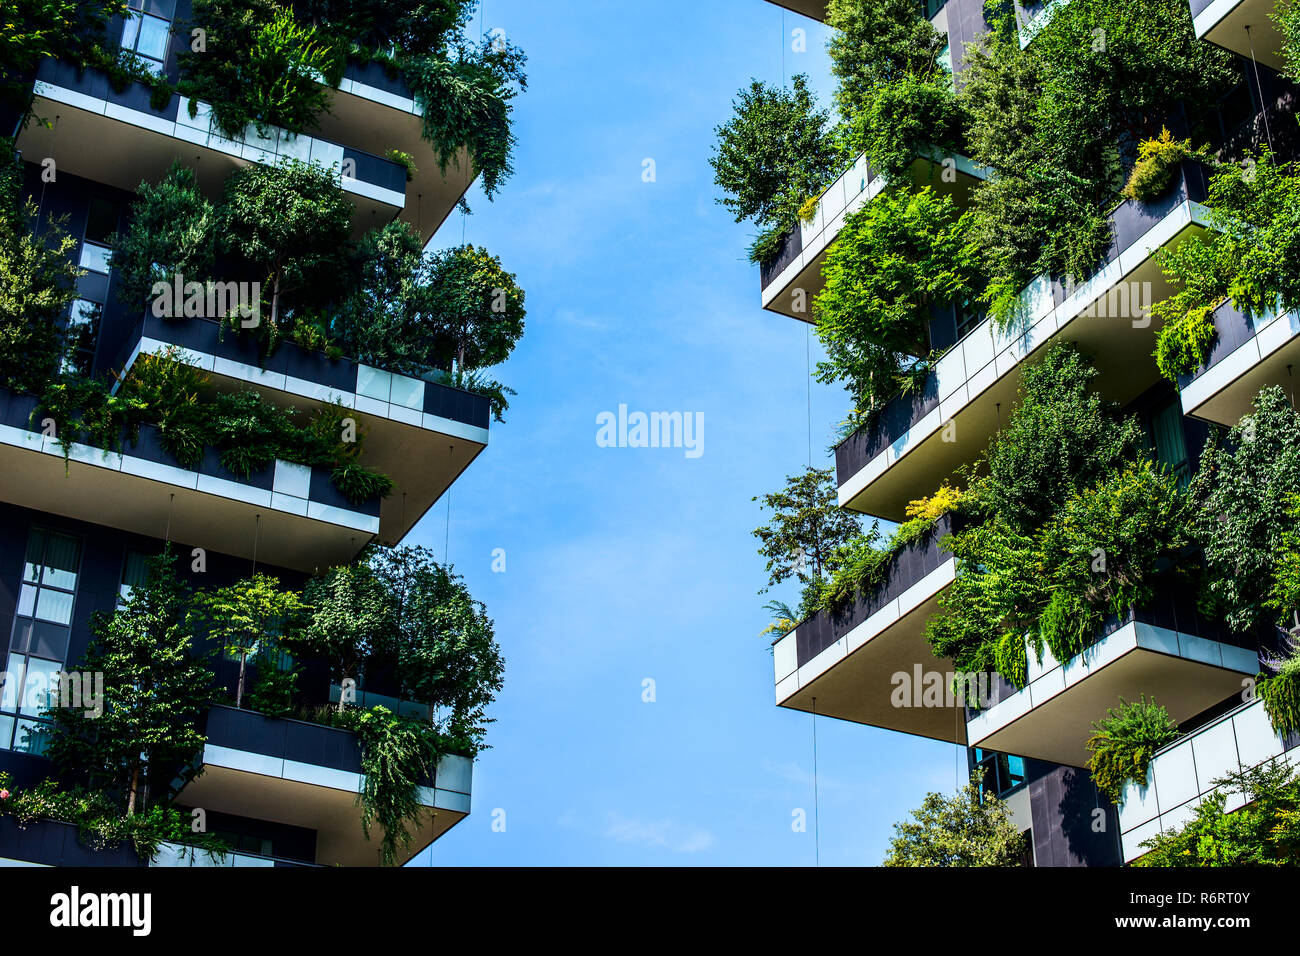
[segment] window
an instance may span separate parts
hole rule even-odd
[[[44,717],[51,704],[50,693],[66,659],[82,546],[77,538],[35,528],[30,533],[3,685],[0,689],[0,748],[43,754],[49,726]]]
[[[108,263],[112,243],[117,233],[118,221],[120,209],[117,204],[105,199],[96,197],[90,201],[79,261],[80,266],[90,271],[107,275],[110,271]]]
[[[1024,761],[1022,757],[988,751],[976,748],[975,753],[976,769],[982,769],[984,774],[981,786],[981,796],[987,793],[999,798],[1023,784],[1026,780]]]
[[[1156,460],[1166,466],[1178,479],[1180,487],[1186,488],[1190,480],[1190,467],[1183,428],[1181,402],[1175,397],[1151,415],[1147,425],[1147,438]]]
[[[72,303],[66,325],[67,348],[63,363],[64,371],[89,375],[91,371],[98,342],[103,306],[87,299],[76,299]]]
[[[133,551],[128,551],[125,557],[122,576],[117,603],[117,608],[122,608],[130,599],[135,588],[140,586],[147,582],[149,573],[149,556],[141,552]]]
[[[956,310],[957,327],[956,332],[958,342],[962,339],[986,317],[986,312],[980,306],[978,302],[968,300],[961,303]]]
[[[170,32],[170,20],[142,11],[142,0],[131,0],[132,10],[124,24],[121,44],[123,48],[134,53],[146,68],[159,75],[163,73],[167,55]]]

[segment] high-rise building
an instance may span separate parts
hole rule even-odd
[[[0,388],[0,632],[7,666],[0,707],[0,768],[14,796],[77,774],[48,760],[61,673],[78,675],[97,618],[112,614],[149,581],[149,559],[168,548],[186,585],[208,593],[259,573],[295,592],[331,569],[356,566],[371,545],[397,546],[487,445],[493,400],[456,384],[466,355],[439,343],[445,362],[418,355],[387,361],[374,341],[341,341],[327,306],[308,305],[312,284],[339,281],[336,300],[358,287],[362,237],[399,223],[415,257],[463,198],[479,170],[463,141],[444,156],[422,136],[432,122],[409,78],[425,24],[351,38],[287,16],[288,4],[132,0],[86,5],[86,23],[54,25],[55,46],[25,73],[4,78],[15,99],[3,111],[34,235],[46,240],[61,231],[78,274],[73,299],[57,318],[62,341],[57,368],[41,368],[42,355],[6,355],[5,368],[29,366],[35,385]],[[167,838],[150,858],[123,841],[94,849],[81,837],[85,819],[25,819],[0,812],[0,860],[53,865],[377,866],[391,794],[370,800],[365,733],[329,715],[342,703],[357,714],[381,705],[401,720],[433,721],[431,697],[412,694],[392,659],[344,672],[322,653],[280,648],[273,614],[242,655],[196,631],[193,650],[211,652],[215,697],[200,718],[198,755],[183,765],[151,769],[133,808],[169,807],[230,848],[217,858]],[[181,187],[195,187],[220,225],[199,226],[156,210],[159,229],[215,233],[217,248],[205,275],[166,274],[148,303],[129,299],[115,254],[139,210],[137,190],[163,181],[175,167]],[[414,840],[396,845],[391,862],[407,862],[470,813],[474,748],[448,743],[414,791],[415,809],[398,810]],[[196,418],[234,430],[221,442],[208,433],[187,450],[170,407],[148,408],[109,440],[88,420],[181,363],[201,382]],[[222,217],[232,178],[256,169],[297,171],[306,188],[259,183],[262,227]],[[314,197],[346,212],[303,233]],[[53,410],[46,386],[64,382],[72,410]],[[309,266],[298,256],[323,235],[327,244]],[[399,268],[397,251],[370,259],[375,268]],[[338,52],[328,64],[314,57],[331,42]],[[199,90],[227,91],[229,100],[204,100]],[[375,310],[397,303],[372,289]],[[265,243],[261,260],[242,241]],[[255,18],[240,25],[232,6]]]
[[[1253,687],[1278,652],[1276,628],[1233,628],[1206,611],[1195,588],[1166,588],[1090,627],[1082,649],[1060,661],[1027,634],[1026,671],[1012,680],[994,672],[974,703],[950,690],[961,669],[934,651],[926,635],[964,565],[944,544],[965,519],[959,511],[940,514],[932,530],[890,553],[884,570],[845,604],[806,616],[774,642],[775,696],[778,706],[956,744],[968,750],[970,768],[984,770],[982,789],[1005,800],[1030,849],[1026,863],[1042,866],[1115,865],[1143,856],[1143,841],[1183,825],[1224,774],[1260,765],[1300,744],[1295,730],[1275,729]],[[1278,386],[1293,400],[1293,367],[1300,355],[1296,313],[1280,309],[1251,313],[1228,296],[1210,304],[1212,348],[1174,383],[1165,378],[1154,357],[1161,324],[1148,309],[1176,291],[1162,265],[1161,253],[1216,231],[1207,196],[1215,161],[1236,165],[1264,146],[1285,160],[1295,152],[1294,86],[1282,75],[1286,62],[1272,2],[1191,1],[1190,18],[1196,41],[1228,52],[1234,79],[1210,101],[1178,103],[1164,115],[1145,117],[1151,137],[1167,127],[1176,141],[1192,136],[1208,150],[1172,163],[1165,186],[1122,199],[1117,183],[1104,217],[1105,249],[1085,275],[1042,274],[1021,289],[1014,323],[997,323],[980,301],[941,299],[932,305],[927,340],[914,343],[913,356],[931,356],[917,383],[875,408],[834,450],[839,506],[869,516],[904,523],[908,505],[975,463],[1017,412],[1024,373],[1061,342],[1087,355],[1097,371],[1090,388],[1140,422],[1149,455],[1185,485],[1198,470],[1207,439],[1240,423],[1263,387]],[[824,290],[828,257],[850,218],[890,190],[932,190],[967,211],[973,192],[998,175],[959,148],[922,146],[902,174],[884,175],[864,154],[806,206],[760,263],[762,308],[805,322],[816,321],[811,305]],[[1145,697],[1165,707],[1177,731],[1150,757],[1145,779],[1128,780],[1116,805],[1100,792],[1087,768],[1092,725],[1124,701]],[[927,19],[948,44],[942,55],[957,90],[967,81],[968,52],[990,31],[983,0],[923,2],[913,16]],[[1020,49],[1031,49],[1070,0],[1015,8]],[[780,6],[823,21],[831,3],[774,0]],[[1133,137],[1112,144],[1129,171],[1137,143]],[[1232,794],[1227,809],[1241,806],[1246,797]]]

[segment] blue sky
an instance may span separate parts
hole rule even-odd
[[[763,596],[764,567],[749,532],[762,521],[752,497],[775,488],[808,461],[807,328],[760,308],[757,270],[744,256],[751,231],[716,204],[709,158],[715,126],[728,118],[733,94],[753,77],[773,81],[803,71],[829,99],[823,27],[760,0],[624,2],[592,0],[484,0],[483,29],[500,28],[529,53],[529,91],[518,101],[516,173],[494,204],[472,195],[473,216],[448,220],[434,245],[471,241],[499,254],[527,291],[527,333],[499,377],[519,391],[505,425],[493,425],[491,443],[450,493],[427,515],[409,540],[443,550],[492,614],[507,662],[506,687],[491,710],[490,749],[476,762],[472,815],[414,861],[439,865],[812,865],[814,853],[811,717],[775,707]],[[892,828],[930,790],[952,791],[965,758],[952,746],[823,718],[817,722],[822,864],[878,864]],[[598,448],[596,416],[624,404],[632,410],[704,413],[703,456],[689,460],[680,449]],[[832,463],[827,447],[848,403],[843,391],[812,384],[812,450],[819,467]],[[806,28],[808,53],[792,52],[790,30]],[[808,833],[792,831],[794,810],[808,812]],[[491,570],[496,548],[506,551],[505,573]],[[643,160],[655,161],[656,182],[643,182]],[[655,703],[642,701],[646,679],[654,680]],[[496,810],[504,811],[505,832],[492,829]]]

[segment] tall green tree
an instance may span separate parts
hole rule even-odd
[[[277,648],[283,635],[297,627],[306,609],[295,592],[282,589],[278,578],[260,572],[230,585],[201,593],[195,603],[206,620],[209,636],[219,643],[225,653],[239,658],[239,670],[235,706],[242,707],[244,693],[247,661],[251,655],[266,655]]]
[[[50,712],[54,723],[48,754],[65,772],[86,779],[90,786],[122,796],[128,817],[136,812],[146,787],[155,792],[165,789],[171,780],[201,752],[205,739],[201,721],[213,689],[213,675],[195,648],[192,592],[179,578],[170,549],[150,561],[148,582],[134,589],[124,605],[110,615],[99,614],[91,624],[92,642],[77,670],[103,676],[103,713],[98,715],[70,707],[57,707]]]
[[[1232,429],[1228,441],[1208,449],[1203,457],[1197,485],[1204,493],[1202,535],[1205,559],[1212,573],[1210,588],[1223,605],[1228,623],[1242,633],[1272,622],[1276,613],[1269,608],[1270,595],[1289,536],[1300,525],[1292,507],[1292,498],[1300,486],[1300,417],[1280,388],[1269,385],[1254,398],[1254,413],[1246,416]]]
[[[325,655],[341,685],[350,680],[359,684],[371,662],[391,655],[394,640],[395,618],[393,597],[366,559],[353,564],[334,568],[308,582],[303,597],[312,610],[311,619],[298,638],[300,645]],[[340,712],[344,710],[346,694],[341,694],[338,706]]]
[[[261,272],[270,293],[270,329],[278,328],[285,298],[295,293],[308,301],[322,297],[322,290],[332,290],[343,269],[349,235],[352,206],[336,180],[337,173],[312,164],[290,161],[277,165],[252,164],[235,171],[226,181],[219,221],[226,250],[240,254]]]
[[[437,355],[445,356],[453,360],[457,369],[471,371],[497,365],[507,359],[524,331],[525,293],[519,286],[515,275],[506,271],[499,258],[474,245],[465,245],[431,255],[429,265],[429,295],[440,318],[426,355],[429,365],[436,365]]]
[[[805,75],[794,76],[791,89],[781,89],[753,80],[748,90],[741,90],[733,104],[734,117],[715,129],[717,140],[711,160],[716,184],[726,195],[716,200],[733,214],[737,223],[750,220],[763,231],[750,253],[755,261],[766,261],[774,250],[774,242],[795,225],[801,205],[815,197],[833,180],[838,157],[828,135],[829,113],[818,109]]]
[[[473,749],[482,744],[486,709],[503,685],[504,662],[494,636],[493,624],[482,603],[473,599],[460,576],[433,560],[432,554],[425,548],[402,547],[377,551],[374,560],[376,574],[383,580],[393,600],[396,636],[395,657],[405,696],[430,705],[432,721],[442,709],[446,714],[443,724],[448,734]]]
[[[910,820],[894,824],[894,835],[882,865],[889,867],[1008,867],[1019,865],[1026,850],[1025,839],[1013,821],[1008,806],[991,794],[980,794],[979,779],[972,779],[962,791],[950,797],[929,792],[920,808],[912,812]]]
[[[177,162],[157,184],[141,183],[131,207],[128,228],[117,238],[109,263],[117,280],[117,293],[120,300],[135,310],[143,310],[151,300],[154,284],[160,282],[171,284],[176,276],[183,275],[185,282],[202,282],[210,278],[216,242],[216,214],[212,204],[199,189],[193,171]]]
[[[781,490],[752,498],[761,503],[760,507],[772,511],[769,523],[751,532],[760,542],[759,554],[766,559],[767,585],[759,593],[792,578],[798,581],[802,590],[802,603],[806,610],[816,603],[820,583],[835,570],[837,555],[861,533],[861,524],[856,515],[839,507],[838,496],[832,470],[809,467],[799,474],[787,477],[786,484]]]

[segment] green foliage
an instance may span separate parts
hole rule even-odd
[[[117,239],[110,260],[120,301],[139,309],[152,298],[155,283],[165,283],[169,288],[177,275],[184,275],[187,281],[200,281],[208,276],[213,262],[216,228],[214,207],[198,187],[193,171],[177,162],[158,184],[140,183],[131,211],[129,226]]]
[[[393,491],[393,482],[389,477],[354,462],[344,462],[332,470],[331,475],[333,483],[352,504],[361,505],[379,498],[387,497]]]
[[[278,165],[251,164],[234,171],[226,181],[221,210],[223,249],[240,255],[259,268],[270,294],[269,328],[274,333],[279,323],[283,296],[295,293],[309,302],[331,288],[342,270],[350,229],[352,206],[332,172],[315,165],[291,160]]]
[[[1090,754],[1088,768],[1099,790],[1113,803],[1119,804],[1125,783],[1132,782],[1145,787],[1149,764],[1156,751],[1177,739],[1179,730],[1167,710],[1153,699],[1149,703],[1144,694],[1139,701],[1127,702],[1121,696],[1119,707],[1108,709],[1106,718],[1092,723],[1093,732],[1087,743]]]
[[[238,657],[240,666],[235,705],[242,708],[247,662],[250,656],[257,654],[267,655],[278,647],[277,638],[296,626],[307,610],[295,592],[282,589],[279,580],[273,576],[256,573],[252,576],[223,587],[202,592],[197,597],[197,610],[204,619],[209,637],[215,641],[226,654]]]
[[[1294,82],[1300,82],[1300,6],[1291,0],[1287,0],[1283,3],[1278,3],[1270,14],[1270,18],[1276,23],[1282,35],[1281,55],[1285,63],[1284,75]]]
[[[386,151],[385,156],[388,160],[402,166],[405,170],[407,182],[413,181],[415,176],[418,171],[414,157],[407,153],[399,149],[394,148]]]
[[[851,158],[865,152],[874,170],[898,178],[926,147],[954,151],[960,142],[962,116],[949,71],[939,59],[946,42],[913,0],[830,0],[826,21],[835,31],[829,44],[833,71],[839,83],[835,101],[843,121],[839,134],[843,149]]]
[[[1125,198],[1145,202],[1159,198],[1169,186],[1174,173],[1184,161],[1194,159],[1207,161],[1206,151],[1193,149],[1189,140],[1176,141],[1167,128],[1162,128],[1161,135],[1141,141],[1138,146],[1137,158],[1122,193]]]
[[[1294,653],[1280,663],[1277,672],[1258,681],[1256,688],[1274,730],[1281,734],[1289,734],[1300,730],[1300,656]]]
[[[733,104],[734,116],[725,124],[715,128],[717,140],[710,162],[715,172],[715,183],[726,195],[717,201],[733,214],[736,222],[751,220],[761,231],[750,252],[753,262],[770,263],[786,234],[796,225],[801,207],[833,180],[837,158],[827,134],[828,114],[818,109],[804,74],[793,77],[793,89],[781,89],[753,80],[748,90],[741,90]]]
[[[1300,863],[1300,783],[1294,771],[1285,761],[1274,760],[1252,769],[1232,772],[1211,782],[1219,789],[1211,793],[1197,806],[1191,819],[1183,827],[1162,832],[1141,844],[1148,852],[1133,865],[1144,867],[1204,866],[1294,866]],[[1242,794],[1248,803],[1243,808],[1230,813],[1223,812],[1230,794]]]
[[[411,831],[422,829],[431,811],[420,802],[420,788],[429,784],[441,753],[441,740],[433,726],[396,716],[380,705],[369,710],[351,709],[338,711],[332,723],[358,733],[362,744],[361,764],[364,781],[358,800],[364,834],[369,838],[375,823],[382,829],[381,858],[384,865],[394,865],[402,849],[412,846],[415,836]]]
[[[299,692],[298,683],[301,668],[293,663],[285,669],[279,666],[279,654],[274,652],[260,652],[253,662],[256,667],[256,677],[248,693],[248,708],[273,719],[291,717],[295,712],[294,704]]]
[[[99,65],[114,62],[107,30],[111,17],[125,13],[127,5],[123,0],[12,0],[4,6],[4,32],[0,36],[0,102],[16,106],[25,111],[31,104],[31,81],[42,59],[52,55],[81,66]]]
[[[1007,425],[992,441],[986,456],[988,480],[981,485],[981,493],[988,508],[1023,532],[1041,526],[1068,497],[1107,474],[1139,447],[1142,433],[1135,417],[1118,417],[1091,388],[1096,372],[1090,361],[1070,345],[1051,346],[1041,360],[1025,367],[1019,390],[1019,402]]]
[[[378,550],[372,558],[373,568],[392,598],[397,667],[405,696],[428,704],[441,733],[455,743],[458,751],[474,755],[483,745],[487,708],[503,685],[504,664],[485,605],[473,599],[460,576],[434,561],[431,552],[418,546]],[[445,712],[442,721],[436,720],[440,712]]]
[[[462,39],[450,46],[450,55],[413,56],[403,61],[402,73],[421,111],[422,136],[432,147],[444,175],[450,165],[460,169],[462,152],[467,150],[473,175],[481,175],[484,192],[490,200],[513,171],[512,154],[516,142],[511,123],[514,96],[527,85],[523,68],[526,58],[521,50],[499,38],[487,38],[477,47]]]
[[[47,221],[43,235],[34,235],[28,228],[28,219],[35,220],[37,213],[35,206],[29,203],[6,209],[0,219],[0,384],[21,391],[39,392],[56,368],[61,354],[61,338],[57,327],[76,295],[76,279],[82,273],[69,258],[77,242],[61,230],[61,224]],[[7,194],[17,187],[10,179],[18,174],[6,163],[6,169],[0,172]]]
[[[1282,530],[1279,540],[1280,548],[1275,565],[1271,590],[1265,604],[1278,612],[1280,625],[1287,628],[1300,627],[1300,492],[1290,498],[1286,507],[1287,524]]]
[[[506,271],[499,258],[476,246],[464,245],[433,254],[429,259],[429,297],[438,320],[424,344],[426,364],[440,368],[439,358],[454,360],[455,367],[471,371],[500,364],[508,358],[524,331],[525,295],[514,274]]]
[[[1201,483],[1205,490],[1202,537],[1212,594],[1223,603],[1227,623],[1242,634],[1273,621],[1275,613],[1268,604],[1280,557],[1286,553],[1287,536],[1295,533],[1297,522],[1291,501],[1300,485],[1300,419],[1281,389],[1271,385],[1261,390],[1254,400],[1255,413],[1242,418],[1224,445],[1208,448],[1201,463]]]
[[[114,451],[120,447],[122,430],[125,426],[130,407],[129,399],[112,395],[108,386],[104,381],[76,378],[55,381],[41,392],[39,407],[32,412],[33,423],[47,419],[54,421],[54,432],[67,460],[73,443],[79,442]]]
[[[192,594],[178,577],[170,549],[151,561],[148,583],[133,589],[125,604],[111,614],[98,613],[91,623],[92,642],[76,670],[103,675],[102,715],[71,707],[54,707],[50,713],[53,725],[47,754],[65,773],[113,796],[128,816],[135,814],[146,786],[153,796],[167,793],[178,772],[191,764],[205,745],[201,721],[212,691],[213,675],[196,653],[191,622]]]
[[[1194,371],[1207,358],[1214,339],[1211,311],[1229,297],[1239,309],[1258,315],[1300,307],[1300,281],[1291,265],[1300,255],[1300,175],[1292,164],[1279,163],[1265,151],[1240,166],[1226,166],[1211,179],[1208,202],[1214,233],[1209,240],[1192,240],[1160,255],[1162,269],[1177,289],[1171,297],[1153,306],[1152,314],[1163,321],[1155,353],[1161,372],[1171,379]]]
[[[78,825],[80,839],[93,850],[103,850],[129,843],[142,859],[152,859],[164,842],[180,843],[205,852],[213,862],[225,860],[228,847],[220,838],[209,834],[193,832],[189,815],[167,806],[157,805],[130,815],[123,815],[120,807],[104,791],[79,787],[61,788],[57,781],[48,778],[29,790],[13,790],[10,775],[0,770],[0,815],[11,815],[22,827],[43,819]]]
[[[340,684],[349,679],[358,681],[364,677],[367,665],[376,659],[391,655],[394,641],[391,597],[380,578],[365,560],[353,564],[334,568],[308,581],[302,598],[312,609],[311,621],[295,639],[295,645],[325,656],[331,663],[334,676]],[[339,711],[346,702],[340,698]]]
[[[504,412],[509,411],[509,398],[518,394],[515,390],[494,379],[478,371],[467,371],[458,368],[454,370],[448,381],[451,386],[489,398],[490,410],[494,420],[499,423],[504,422]]]
[[[980,47],[970,49],[961,100],[970,117],[969,140],[973,157],[997,173],[974,193],[975,231],[993,280],[989,299],[999,320],[1009,321],[1012,296],[1038,274],[1086,278],[1098,263],[1111,237],[1105,215],[1122,187],[1125,161],[1143,137],[1157,134],[1152,119],[1167,116],[1180,104],[1212,104],[1237,78],[1232,56],[1195,38],[1188,7],[1182,0],[1156,0],[1138,5],[1115,0],[1074,0],[1056,6],[1051,18],[1026,49],[1021,49],[1010,4],[994,17],[992,33]]]
[[[196,115],[198,100],[211,106],[215,128],[228,138],[241,138],[247,125],[254,124],[261,135],[266,135],[269,127],[278,127],[297,135],[317,126],[317,116],[328,109],[330,90],[341,82],[347,49],[324,30],[295,20],[293,11],[268,0],[194,0],[191,24],[204,30],[206,50],[182,50],[178,57],[181,73],[179,91],[190,99],[191,116]]]
[[[894,824],[894,836],[882,865],[913,867],[956,866],[1007,867],[1019,865],[1026,850],[1025,839],[1013,820],[1008,806],[989,793],[981,794],[979,788],[980,777],[976,776],[956,795],[949,797],[929,792],[920,808],[912,812],[912,820]]]
[[[861,526],[857,516],[838,507],[838,496],[832,470],[809,467],[797,475],[787,477],[784,489],[751,499],[761,502],[761,508],[772,510],[771,522],[751,532],[760,542],[759,554],[766,559],[767,585],[758,593],[763,594],[771,587],[793,578],[801,584],[803,609],[809,612],[816,607],[819,583],[836,569],[837,563],[848,556],[841,550],[859,534]]]
[[[845,382],[853,396],[858,416],[870,417],[902,388],[922,378],[932,356],[927,339],[932,305],[973,300],[981,286],[977,250],[970,244],[968,215],[959,215],[951,198],[926,188],[914,193],[900,189],[884,192],[848,217],[823,267],[827,285],[813,304],[817,335],[826,349],[827,359],[817,365],[817,380],[826,383]]]

